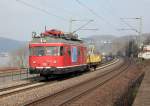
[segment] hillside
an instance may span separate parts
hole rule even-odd
[[[111,35],[95,35],[91,36],[87,38],[83,38],[84,41],[88,43],[92,43],[91,42],[95,44],[97,49],[99,52],[108,54],[111,53],[117,53],[119,51],[123,51],[125,47],[126,43],[127,45],[129,41],[132,40],[137,40],[137,37],[139,36],[135,35],[129,35],[118,37]],[[141,37],[140,35],[140,38],[142,42],[149,39],[150,42],[150,33],[144,33],[144,35],[143,33]]]
[[[102,53],[103,52],[113,52],[115,48],[115,52],[118,49],[122,48],[128,41],[132,39],[136,39],[136,36],[134,35],[130,35],[118,37],[111,35],[95,35],[85,38],[80,38],[83,40],[87,43],[91,43],[91,42],[95,44],[97,49]],[[27,43],[28,42],[19,41],[15,40],[2,37],[0,37],[0,52],[9,52],[14,50],[18,48],[24,47]],[[148,37],[150,40],[150,33],[146,33],[141,36],[142,41],[146,40]]]
[[[7,38],[1,37],[0,38],[0,52],[9,52],[21,47],[25,45],[27,43],[25,42],[19,41]]]
[[[94,35],[92,36],[91,36],[87,38],[83,38],[83,40],[87,43],[91,43],[91,42],[95,44],[97,51],[99,51],[101,53],[110,53],[112,50],[112,41],[116,39],[117,39],[117,37],[112,35]]]

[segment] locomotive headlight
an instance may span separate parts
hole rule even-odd
[[[55,60],[52,62],[56,64],[58,62]]]
[[[50,63],[52,61],[47,61],[47,63]]]
[[[43,63],[43,66],[47,66],[47,63]]]
[[[33,61],[33,64],[37,63],[35,62],[37,61]]]

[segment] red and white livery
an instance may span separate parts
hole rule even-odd
[[[39,74],[43,76],[53,75],[60,74],[64,74],[77,71],[85,71],[88,67],[86,63],[86,58],[87,52],[86,47],[82,41],[81,40],[73,39],[68,40],[67,37],[65,40],[64,33],[60,31],[58,33],[56,30],[52,30],[52,32],[48,31],[42,33],[40,37],[34,37],[32,41],[29,44],[30,53],[29,60],[29,70],[31,74]],[[61,38],[61,35],[63,35],[63,38]],[[56,34],[53,34],[54,33]],[[56,36],[57,35],[59,36]]]

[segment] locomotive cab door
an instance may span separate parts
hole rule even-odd
[[[69,66],[70,64],[71,51],[69,46],[64,46],[64,66]]]

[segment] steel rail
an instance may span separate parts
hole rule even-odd
[[[29,81],[25,83],[15,85],[2,88],[0,88],[0,92],[1,92],[13,89],[17,88],[31,84],[38,82],[35,80],[35,77],[33,77],[33,81]],[[101,65],[102,66],[97,67],[97,69],[101,69],[113,64],[114,64],[120,60],[115,59],[111,61]],[[40,81],[39,79],[38,83]],[[36,76],[37,77],[38,79],[38,76]],[[39,78],[40,78],[41,77],[39,77]]]
[[[35,83],[30,83],[16,86],[11,86],[13,87],[6,88],[6,90],[4,90],[1,92],[0,93],[0,98],[12,95],[18,93],[26,91],[30,89],[32,89],[46,85],[48,84],[40,82],[38,83],[39,82]]]
[[[102,86],[109,81],[118,76],[125,71],[127,71],[127,69],[128,69],[130,65],[128,64],[126,65],[122,67],[121,66],[121,71],[119,68],[120,71],[116,74],[112,76],[104,81],[95,86],[90,89],[88,89],[80,94],[76,96],[72,97],[71,97],[67,100],[57,106],[67,106],[67,104],[72,104],[70,103],[85,95],[93,91],[101,86]]]
[[[128,65],[126,64],[121,64],[123,65],[119,66],[118,67],[111,70],[107,70],[106,72],[102,72],[101,75],[98,76],[98,77],[88,80],[85,82],[81,83],[77,85],[66,89],[56,93],[55,94],[40,98],[40,99],[34,101],[30,101],[30,103],[23,104],[26,106],[31,105],[36,105],[40,103],[40,102],[43,103],[44,99],[47,100],[45,99],[52,100],[51,98],[56,97],[60,95],[62,94],[60,93],[68,92],[70,90],[74,89],[79,86],[81,86],[85,84],[95,80],[99,78],[101,78],[101,79],[105,76],[110,74],[110,73],[120,70],[124,70],[120,72],[118,72],[118,74],[112,77],[111,77],[103,82],[101,82],[99,86],[102,85],[110,80],[116,76],[120,74],[128,68],[129,64]],[[65,100],[65,101],[59,104],[58,102],[59,105],[57,106],[62,105],[68,102],[68,100]],[[70,100],[69,101],[73,99],[74,98],[79,97],[77,96],[82,95],[82,93],[74,97],[71,97],[71,96],[70,94],[71,99],[70,97]],[[93,89],[96,88],[95,86]],[[89,91],[88,89],[87,91]],[[86,92],[85,90],[84,92]],[[122,69],[123,68],[125,69]]]
[[[46,85],[51,84],[56,82],[56,80],[48,82],[31,82],[18,85],[14,86],[11,86],[7,88],[1,89],[0,90],[0,98],[8,96],[19,93],[29,90],[39,87],[45,86]],[[102,67],[97,67],[100,68],[105,68],[110,65],[114,64],[120,60],[115,59],[117,60],[114,60],[106,64],[101,66]],[[89,71],[88,73],[90,73]],[[64,78],[63,80],[65,80]]]

